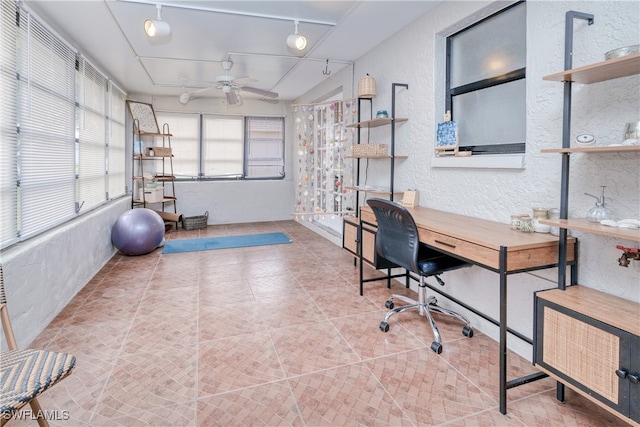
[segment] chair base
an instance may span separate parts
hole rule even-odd
[[[431,313],[434,312],[454,317],[466,323],[462,330],[462,334],[470,338],[474,335],[468,319],[464,316],[458,313],[443,307],[437,305],[437,301],[435,297],[431,296],[426,298],[426,285],[424,281],[424,277],[421,277],[418,289],[418,301],[414,300],[403,295],[395,294],[391,295],[385,304],[386,308],[391,309],[385,316],[384,320],[380,324],[380,329],[386,333],[389,329],[388,321],[393,315],[407,311],[418,310],[419,314],[428,318],[431,327],[434,335],[434,340],[431,345],[431,349],[439,355],[442,351],[441,336],[436,323]],[[393,299],[398,299],[409,304],[394,308]]]

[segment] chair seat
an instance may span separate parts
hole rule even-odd
[[[74,367],[76,358],[69,354],[37,350],[28,349],[2,352],[0,356],[0,414],[11,413],[19,409],[35,397],[54,384],[68,375]]]
[[[421,245],[417,265],[421,275],[425,276],[429,276],[461,268],[470,266],[470,264],[457,258],[444,254],[440,252]]]

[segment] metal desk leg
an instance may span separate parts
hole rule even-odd
[[[500,250],[499,259],[500,269],[499,273],[500,277],[500,288],[499,293],[500,307],[499,322],[500,320],[499,333],[499,405],[500,413],[506,414],[507,392],[507,248],[501,245]]]

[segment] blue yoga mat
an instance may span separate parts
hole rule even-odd
[[[166,254],[210,250],[233,248],[290,243],[293,241],[283,233],[279,233],[256,234],[205,238],[178,240],[169,240],[165,245],[162,253]]]

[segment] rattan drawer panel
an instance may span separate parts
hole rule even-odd
[[[343,248],[355,255],[358,255],[358,225],[346,220],[344,222],[343,244]]]
[[[620,338],[606,331],[548,307],[544,307],[543,348],[543,362],[549,366],[570,377],[575,381],[586,386],[614,404],[618,404],[619,388],[619,379],[614,373],[619,366],[620,346]]]

